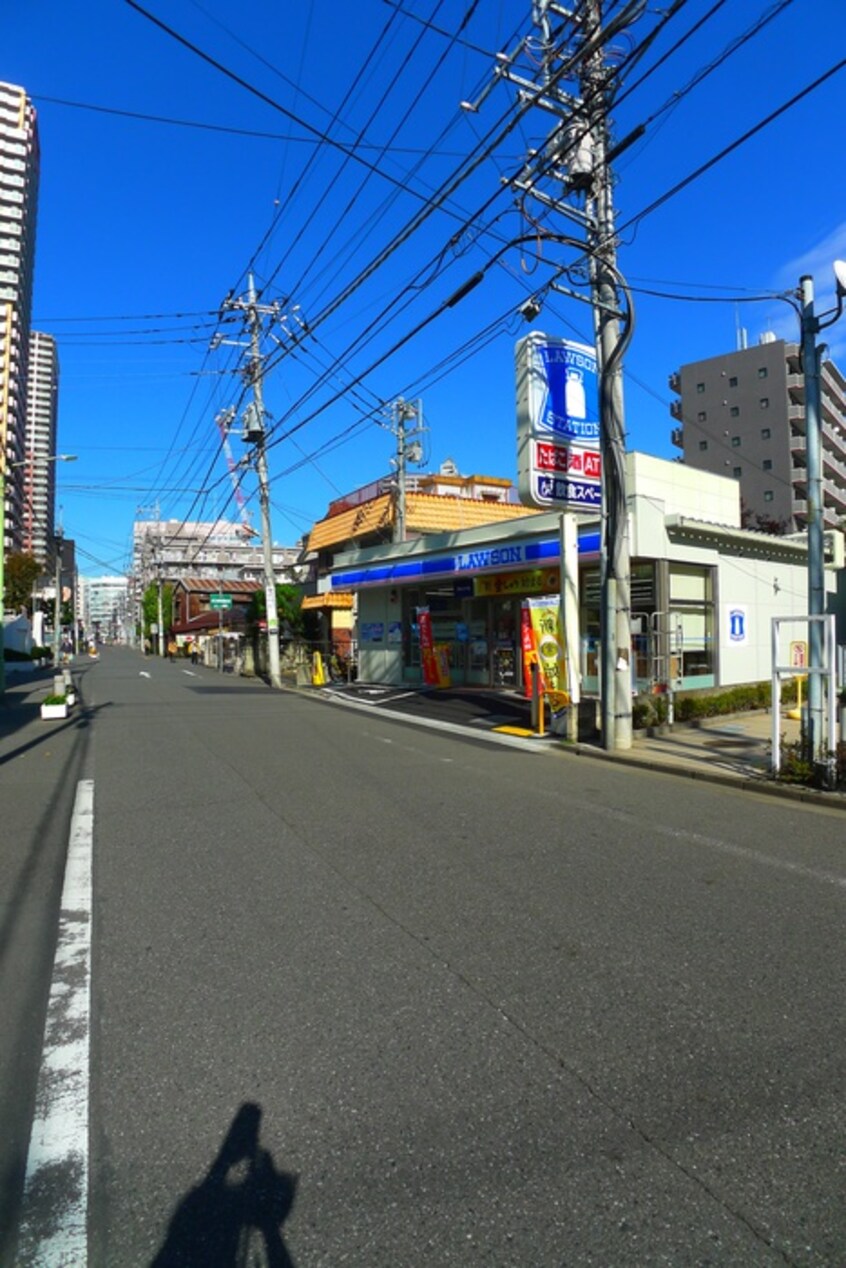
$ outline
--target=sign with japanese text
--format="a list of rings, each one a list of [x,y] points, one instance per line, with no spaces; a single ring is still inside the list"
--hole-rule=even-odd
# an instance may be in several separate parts
[[[559,569],[553,569],[532,569],[516,572],[502,573],[490,576],[477,576],[473,582],[473,592],[476,597],[489,597],[498,595],[544,593],[559,589]]]
[[[593,348],[533,331],[516,345],[518,485],[522,503],[534,507],[594,511],[601,507],[601,463],[599,451],[599,415],[596,356]]]

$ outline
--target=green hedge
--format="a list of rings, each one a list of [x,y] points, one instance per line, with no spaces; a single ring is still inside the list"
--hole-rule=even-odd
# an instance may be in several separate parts
[[[700,692],[679,692],[674,694],[674,720],[681,722],[770,708],[772,695],[770,682],[760,682],[721,689],[707,689]],[[668,703],[666,694],[653,695],[638,695],[633,702],[633,725],[636,730],[659,725],[667,721]],[[796,703],[796,680],[790,679],[783,684],[781,694],[781,705],[791,705]]]

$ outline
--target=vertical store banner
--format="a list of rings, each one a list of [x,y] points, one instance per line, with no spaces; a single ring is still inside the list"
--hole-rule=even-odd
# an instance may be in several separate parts
[[[526,697],[531,699],[533,690],[532,673],[532,665],[538,662],[538,658],[532,629],[531,618],[527,605],[524,601],[521,605],[521,642],[524,688]]]
[[[423,680],[426,685],[439,686],[439,676],[437,660],[435,654],[430,611],[428,607],[421,607],[416,609],[418,625]]]
[[[532,637],[544,690],[553,716],[568,707],[571,701],[568,675],[567,650],[560,620],[560,601],[558,595],[526,599],[523,604],[529,615]]]

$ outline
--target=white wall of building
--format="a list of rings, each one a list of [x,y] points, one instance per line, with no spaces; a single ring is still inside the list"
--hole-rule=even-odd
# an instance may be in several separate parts
[[[741,522],[741,512],[739,486],[737,479],[712,474],[639,452],[631,452],[627,457],[628,493],[637,499],[638,504],[652,502],[663,509],[665,515],[679,514],[739,529]]]
[[[399,685],[403,680],[401,643],[388,643],[391,624],[399,621],[401,608],[396,601],[391,601],[391,589],[381,588],[377,590],[365,590],[359,594],[357,629],[359,653],[359,663],[362,668],[361,677],[365,681],[382,684]],[[368,631],[371,635],[381,626],[381,641],[363,637]]]

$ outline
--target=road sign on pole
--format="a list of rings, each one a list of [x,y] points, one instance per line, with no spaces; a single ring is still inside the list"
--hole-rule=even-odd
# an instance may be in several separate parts
[[[795,640],[790,642],[790,664],[792,668],[803,669],[807,668],[808,662],[808,644],[803,640]]]
[[[212,594],[210,597],[210,608],[213,610],[222,610],[232,608],[232,596],[223,594]]]

